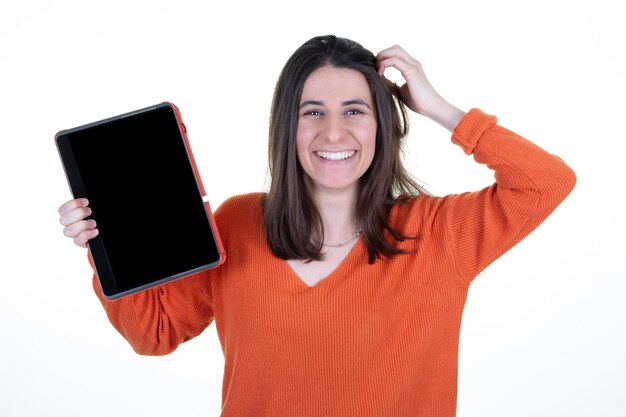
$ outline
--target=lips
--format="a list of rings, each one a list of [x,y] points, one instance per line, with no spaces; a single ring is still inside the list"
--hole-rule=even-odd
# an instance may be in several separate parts
[[[354,150],[347,151],[336,152],[320,151],[316,151],[315,154],[321,158],[327,160],[336,161],[345,160],[350,158],[357,152]]]

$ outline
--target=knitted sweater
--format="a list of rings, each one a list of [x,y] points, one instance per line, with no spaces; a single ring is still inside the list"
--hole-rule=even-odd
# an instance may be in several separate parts
[[[481,163],[495,171],[496,183],[480,191],[440,197],[420,195],[394,207],[389,220],[407,236],[417,236],[399,243],[399,247],[410,252],[367,263],[367,249],[361,238],[337,269],[313,288],[307,285],[281,260],[271,255],[262,228],[261,193],[238,196],[225,201],[214,214],[228,258],[221,267],[112,301],[104,300],[94,279],[95,289],[112,323],[139,354],[160,355],[172,352],[179,344],[195,337],[214,321],[225,358],[222,403],[222,417],[249,416],[293,417],[316,416],[395,416],[452,417],[456,411],[458,346],[461,318],[470,283],[479,272],[537,227],[573,189],[576,176],[564,162],[514,133],[496,125],[496,118],[473,108],[454,130],[451,140]]]

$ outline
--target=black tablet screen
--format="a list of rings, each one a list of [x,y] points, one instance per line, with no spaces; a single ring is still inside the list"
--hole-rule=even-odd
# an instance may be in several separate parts
[[[59,134],[57,141],[75,197],[88,197],[100,235],[90,243],[90,247],[105,295],[111,297],[213,266],[219,261],[220,256],[177,120],[172,108],[167,105]]]

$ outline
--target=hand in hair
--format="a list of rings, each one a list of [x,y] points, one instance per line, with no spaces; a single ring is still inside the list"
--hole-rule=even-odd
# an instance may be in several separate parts
[[[454,129],[465,113],[444,100],[430,83],[420,63],[397,44],[378,53],[377,58],[379,75],[383,75],[386,69],[392,67],[398,70],[406,82],[400,89],[402,101],[411,110],[430,118],[451,131]]]

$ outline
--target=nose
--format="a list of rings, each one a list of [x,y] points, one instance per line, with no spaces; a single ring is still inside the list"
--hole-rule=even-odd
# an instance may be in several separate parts
[[[327,117],[325,121],[323,133],[325,139],[329,142],[333,143],[338,142],[342,140],[346,133],[346,128],[344,120],[340,117]]]

